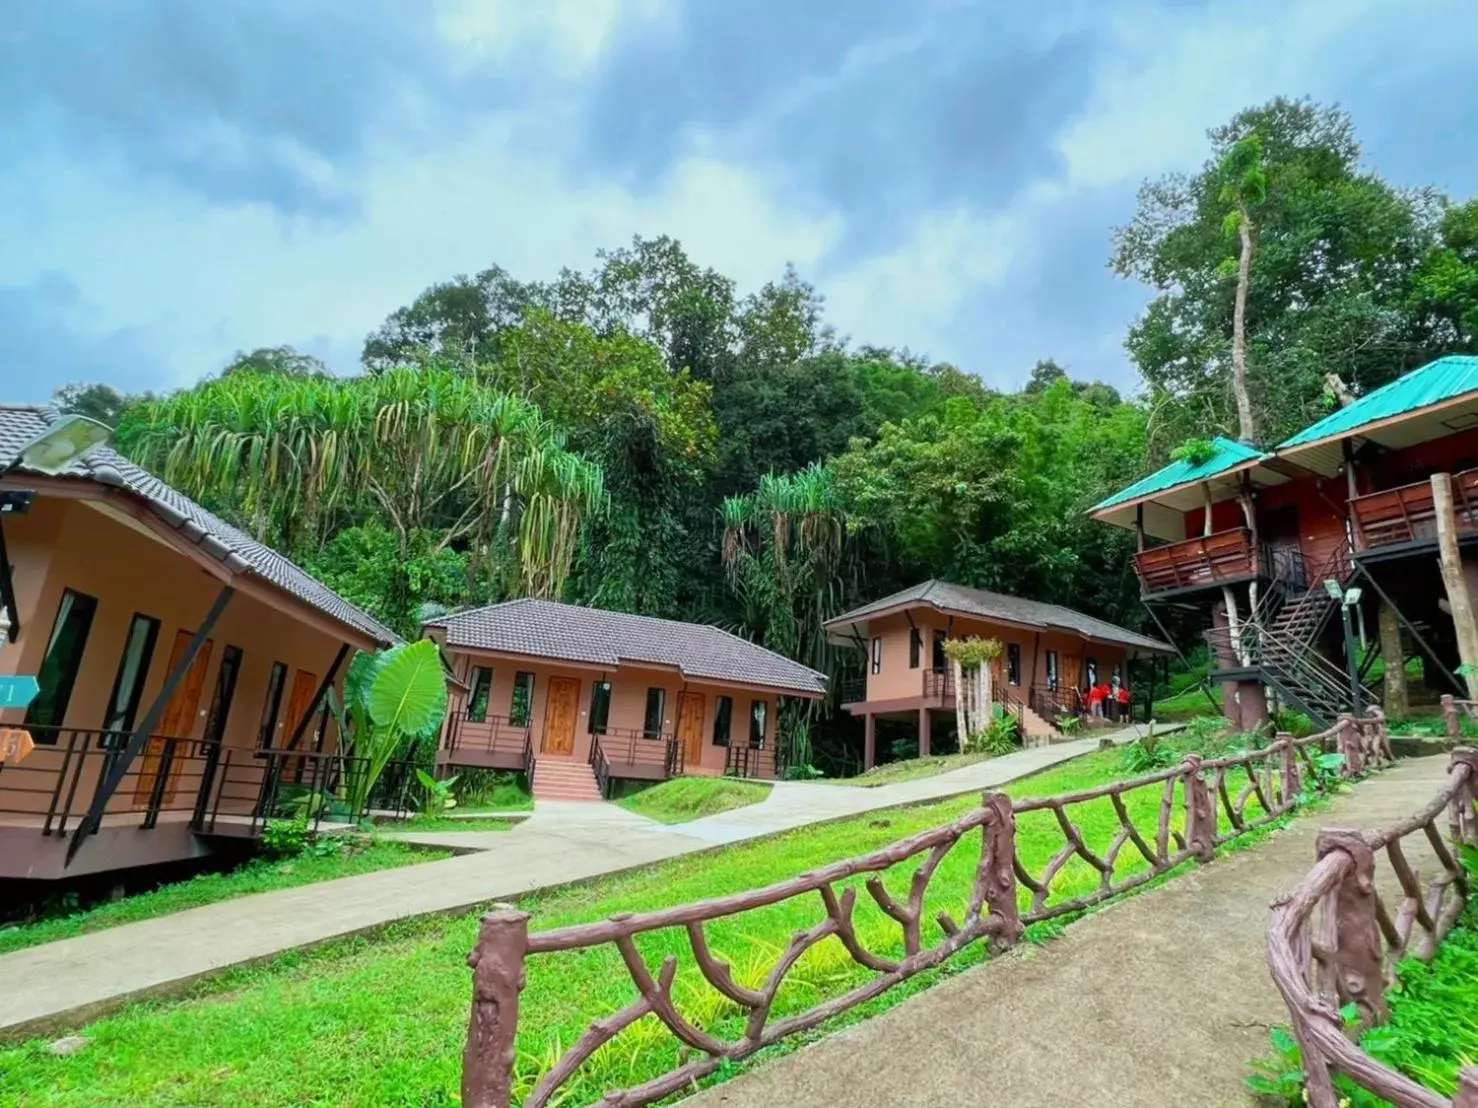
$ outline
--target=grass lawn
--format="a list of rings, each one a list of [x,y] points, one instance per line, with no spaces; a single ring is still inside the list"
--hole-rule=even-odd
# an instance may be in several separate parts
[[[135,1004],[84,1029],[88,1044],[73,1056],[56,1057],[39,1041],[0,1051],[0,1105],[454,1105],[471,993],[466,957],[475,940],[478,919],[472,915],[395,924],[375,939],[359,938],[230,972],[183,1000]],[[875,848],[956,818],[978,801],[962,797],[799,830],[770,839],[670,861],[634,872],[524,900],[536,931],[758,887]],[[596,1018],[610,1015],[637,995],[614,947],[531,958],[522,1002],[517,1068],[521,1093]],[[821,919],[819,899],[805,897],[709,924],[708,942],[744,985],[758,985],[793,932]],[[680,1047],[650,1016],[598,1053],[565,1090],[564,1104],[587,1103],[609,1088],[634,1084],[676,1065]],[[674,997],[687,1016],[725,1038],[741,1031],[739,1012],[698,977],[684,934],[665,930],[636,940],[649,965],[672,953],[681,962]],[[775,1015],[803,1010],[872,976],[854,965],[833,937],[801,958],[778,996]],[[937,911],[961,917],[978,859],[978,837],[971,835],[943,860],[926,897],[925,944],[938,942]],[[1122,752],[1103,750],[1007,787],[1013,796],[1048,795],[1086,788],[1123,775]],[[1039,875],[1064,839],[1050,812],[1035,812],[1018,820],[1018,849],[1029,870]],[[946,969],[921,975],[833,1024],[864,1018],[987,956],[983,942],[961,953]],[[863,942],[885,956],[900,952],[898,928],[863,894],[854,916]],[[1073,817],[1088,844],[1102,851],[1119,828],[1111,806],[1106,799],[1075,807]],[[1064,867],[1054,885],[1054,902],[1097,888],[1098,873],[1076,858]],[[1152,833],[1161,790],[1141,789],[1124,800],[1141,825]],[[904,897],[913,865],[883,875],[894,897]],[[1115,871],[1125,876],[1145,866],[1136,852],[1121,852]],[[1039,937],[1059,929],[1060,921],[1036,929]]]
[[[417,817],[407,821],[400,821],[379,825],[376,830],[383,835],[393,835],[399,833],[426,833],[507,831],[518,821],[498,818],[472,816],[460,818],[448,815]]]
[[[429,851],[390,842],[369,842],[338,855],[320,856],[309,854],[286,860],[253,860],[230,872],[205,874],[66,916],[39,920],[33,923],[0,929],[0,954],[255,893],[271,891],[449,857],[445,852]]]
[[[465,770],[458,775],[458,781],[452,791],[458,802],[458,811],[470,813],[512,811],[530,811],[533,807],[533,798],[520,774],[503,771],[477,770]]]
[[[677,824],[761,802],[769,796],[772,786],[767,783],[724,777],[695,777],[675,778],[643,789],[617,801],[621,807],[664,824]]]
[[[848,778],[830,778],[815,783],[872,788],[901,782],[930,777],[989,759],[994,755],[982,753],[967,753],[900,760],[879,765],[859,775]]]

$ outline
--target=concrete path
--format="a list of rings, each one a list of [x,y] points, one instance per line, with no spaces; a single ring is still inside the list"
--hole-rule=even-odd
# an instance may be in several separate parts
[[[234,965],[268,959],[280,953],[363,932],[400,919],[461,910],[492,901],[517,899],[533,891],[632,869],[689,853],[869,811],[981,790],[1026,776],[1096,749],[1103,734],[1024,750],[933,777],[874,788],[779,783],[762,804],[677,826],[663,826],[612,804],[540,803],[528,819],[508,831],[399,834],[395,838],[474,851],[453,858],[231,900],[0,956],[0,1038],[14,1038],[83,1022],[130,999],[179,991],[190,983]],[[1132,727],[1111,736],[1121,742],[1137,736]]]
[[[1317,829],[1332,826],[1380,827],[1417,811],[1442,786],[1447,759],[1425,758],[1400,764],[1336,798],[1332,808],[1300,820],[1255,848],[1224,857],[1141,896],[1131,897],[1071,925],[1061,937],[1040,948],[1023,947],[915,996],[887,1013],[811,1045],[684,1102],[696,1108],[819,1108],[855,1103],[896,1106],[1011,1105],[1015,1108],[1092,1108],[1128,1105],[1144,1108],[1251,1104],[1241,1084],[1249,1060],[1268,1053],[1268,1027],[1288,1019],[1265,962],[1268,904],[1290,890],[1312,866]],[[1405,848],[1413,864],[1430,873],[1431,857],[1409,838]]]

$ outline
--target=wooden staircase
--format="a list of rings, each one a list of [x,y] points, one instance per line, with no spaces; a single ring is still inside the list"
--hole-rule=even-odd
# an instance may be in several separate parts
[[[584,761],[563,761],[543,756],[536,762],[532,784],[532,793],[535,801],[582,802],[599,802],[603,800],[593,769]]]

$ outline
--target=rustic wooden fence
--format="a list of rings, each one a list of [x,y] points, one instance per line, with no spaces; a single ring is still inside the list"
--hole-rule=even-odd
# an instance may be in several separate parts
[[[1377,832],[1331,829],[1321,831],[1316,850],[1318,861],[1292,894],[1275,902],[1269,931],[1268,956],[1271,973],[1290,1010],[1293,1032],[1301,1050],[1306,1081],[1305,1100],[1313,1108],[1336,1108],[1341,1102],[1332,1080],[1339,1073],[1399,1108],[1478,1108],[1478,1066],[1463,1070],[1453,1101],[1373,1059],[1349,1035],[1388,1018],[1385,995],[1396,962],[1407,956],[1430,960],[1465,908],[1471,891],[1458,853],[1464,845],[1478,845],[1478,748],[1460,747],[1453,752],[1448,781],[1430,802],[1408,818]],[[1438,870],[1424,886],[1402,843],[1425,840]],[[1391,882],[1377,880],[1378,861],[1383,857],[1401,897],[1393,912],[1379,890]],[[1454,733],[1458,732],[1454,711],[1472,714],[1478,703],[1444,701]],[[1359,1015],[1355,1027],[1349,1029],[1339,1009],[1354,1004]],[[1451,846],[1437,828],[1446,813]]]
[[[984,938],[996,950],[1016,944],[1026,924],[1067,916],[1126,893],[1192,859],[1208,862],[1220,846],[1289,812],[1303,796],[1391,759],[1384,719],[1375,709],[1367,719],[1342,718],[1331,730],[1303,739],[1280,734],[1268,747],[1210,760],[1194,755],[1163,771],[1074,793],[1013,802],[1002,793],[985,793],[980,806],[951,824],[926,831],[871,854],[845,860],[763,888],[662,910],[530,934],[528,914],[503,905],[483,917],[478,943],[468,960],[473,969],[473,1001],[464,1056],[463,1108],[507,1108],[514,1096],[519,1004],[530,958],[614,944],[638,995],[628,1006],[593,1021],[580,1039],[540,1074],[523,1102],[526,1108],[547,1106],[600,1048],[648,1014],[661,1021],[686,1051],[687,1060],[649,1081],[605,1094],[602,1105],[647,1105],[690,1087],[709,1074],[874,998]],[[819,922],[794,934],[759,987],[744,986],[709,948],[705,923],[812,895],[818,899]],[[654,972],[637,947],[637,936],[679,927],[685,932],[693,963],[705,982],[745,1014],[743,1034],[726,1041],[686,1018],[672,996],[679,962],[669,955]],[[776,999],[788,975],[807,951],[833,936],[870,978],[861,985],[801,1012],[775,1016]],[[939,942],[924,946],[925,896],[944,857],[976,830],[981,833],[969,896],[961,919],[936,911]],[[853,918],[859,888],[841,883],[857,877],[882,914],[901,928],[901,957],[880,955],[862,942]],[[1031,872],[1016,849],[1017,817],[1050,811],[1063,843],[1038,873]],[[1074,809],[1107,799],[1120,826],[1106,849],[1094,849],[1074,821]],[[1054,887],[1075,858],[1098,873],[1098,888],[1074,897]],[[1145,791],[1160,798],[1154,828],[1137,827],[1127,798]],[[880,875],[915,858],[921,859],[901,899],[888,891]],[[1321,756],[1336,751],[1344,757],[1332,768]]]

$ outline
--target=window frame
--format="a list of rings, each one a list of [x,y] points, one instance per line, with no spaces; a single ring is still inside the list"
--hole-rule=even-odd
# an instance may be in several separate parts
[[[118,734],[131,732],[137,720],[137,712],[152,664],[161,626],[160,620],[141,612],[135,612],[131,618],[101,727],[104,732]],[[135,642],[135,633],[141,624],[146,628],[142,652],[138,659],[127,704],[120,706],[119,698],[122,693],[131,650]]]
[[[468,722],[479,723],[486,723],[490,705],[494,673],[493,667],[477,665],[473,667],[471,684],[464,712],[465,718]],[[480,714],[474,714],[478,701],[481,693],[482,705]]]
[[[225,733],[244,662],[244,651],[238,646],[227,644],[223,648],[202,733],[202,745],[209,745],[213,742],[224,746]],[[229,680],[223,692],[223,683],[227,682],[228,674]]]
[[[38,673],[42,689],[27,708],[24,727],[62,729],[98,609],[98,598],[71,588],[64,588],[58,606],[51,633]],[[50,677],[46,669],[67,621],[77,612],[83,620],[75,650],[66,667],[59,672],[55,687],[48,691],[44,682]],[[55,745],[57,734],[43,731],[41,738],[33,737],[40,744]],[[77,605],[78,600],[87,602],[85,606]]]
[[[1020,687],[1021,683],[1021,669],[1022,653],[1020,644],[1012,642],[1007,644],[1006,651],[1006,681],[1009,686]]]
[[[609,724],[609,715],[612,692],[612,686],[610,681],[592,681],[591,686],[591,694],[589,703],[587,723],[587,733],[594,735],[604,735],[608,732]],[[604,691],[600,724],[598,730],[596,725],[597,709],[597,695]]]
[[[646,700],[644,710],[642,736],[647,739],[659,739],[663,736],[666,718],[666,688],[659,686],[649,686],[646,691]],[[657,718],[657,726],[655,730],[651,727],[653,702],[653,694],[656,694]]]
[[[1096,658],[1092,657],[1085,657],[1085,663],[1084,670],[1086,685],[1084,686],[1090,689],[1097,687],[1098,683],[1098,663]]]
[[[877,675],[881,673],[882,657],[882,636],[873,636],[871,642],[870,671],[870,675]]]
[[[934,629],[931,650],[931,669],[937,672],[947,671],[947,657],[944,651],[944,646],[948,638],[947,630]]]
[[[922,650],[922,631],[916,627],[910,627],[909,663],[910,670],[920,669]]]
[[[765,750],[766,733],[768,725],[768,700],[757,698],[750,701],[749,732],[749,750]],[[756,724],[758,724],[758,735],[756,735]]]
[[[516,671],[510,694],[510,704],[508,718],[510,726],[521,728],[531,727],[534,709],[536,685],[536,674],[531,671]],[[517,715],[519,692],[521,686],[526,687],[527,693],[521,720]]]
[[[1050,648],[1046,654],[1046,676],[1047,686],[1050,691],[1057,691],[1060,684],[1060,658],[1059,651]]]
[[[263,712],[259,725],[257,748],[261,750],[270,749],[278,726],[290,667],[285,663],[274,660],[270,670],[263,707]]]
[[[732,739],[733,697],[721,694],[716,696],[712,736],[713,745],[729,749]]]

